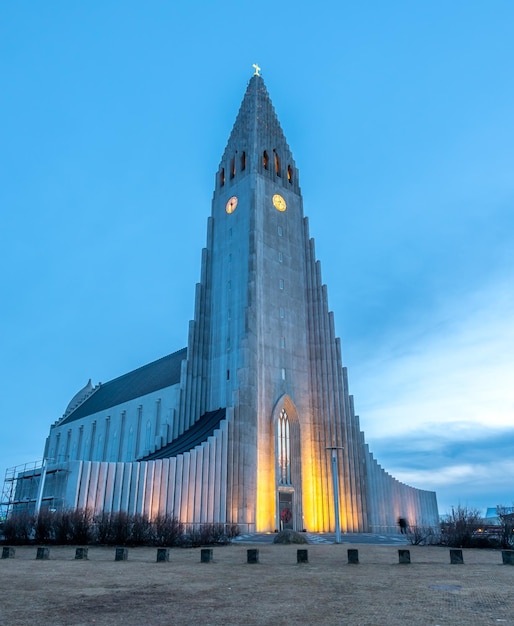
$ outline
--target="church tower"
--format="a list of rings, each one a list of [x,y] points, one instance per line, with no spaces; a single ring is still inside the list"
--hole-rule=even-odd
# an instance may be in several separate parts
[[[362,460],[365,455],[363,440],[346,391],[339,346],[320,273],[303,208],[298,171],[261,76],[257,73],[251,78],[217,173],[201,280],[197,293],[196,317],[190,337],[188,369],[193,392],[184,394],[181,415],[190,414],[185,426],[202,414],[224,406],[229,410],[229,443],[231,458],[227,479],[227,518],[263,530],[284,527],[327,530],[335,525],[329,447],[345,448],[339,455],[344,529],[362,530],[366,513],[366,495]]]
[[[175,516],[185,524],[235,523],[244,533],[288,528],[313,531],[394,532],[397,518],[404,517],[412,524],[428,526],[438,524],[436,494],[404,485],[385,472],[370,453],[354,411],[333,318],[303,208],[298,171],[259,70],[251,78],[217,172],[195,304],[194,320],[190,322],[187,347],[104,384],[88,385],[72,398],[63,416],[52,425],[45,449],[45,466],[20,476],[13,507],[40,506],[86,509],[96,512]]]

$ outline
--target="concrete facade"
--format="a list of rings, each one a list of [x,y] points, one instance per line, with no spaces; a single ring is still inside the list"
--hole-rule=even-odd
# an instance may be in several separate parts
[[[74,397],[63,417],[52,426],[44,453],[48,463],[42,503],[103,511],[125,511],[150,515],[172,513],[185,523],[236,522],[245,531],[267,531],[282,527],[332,532],[337,524],[330,447],[337,447],[339,521],[343,532],[362,532],[395,528],[398,517],[406,517],[410,524],[438,524],[436,494],[403,485],[384,471],[369,452],[355,412],[333,320],[303,205],[297,169],[261,76],[252,76],[216,175],[211,215],[207,227],[207,244],[202,253],[201,279],[197,286],[194,321],[190,322],[187,348],[96,388],[89,384]],[[63,476],[58,494],[47,477],[59,469]]]

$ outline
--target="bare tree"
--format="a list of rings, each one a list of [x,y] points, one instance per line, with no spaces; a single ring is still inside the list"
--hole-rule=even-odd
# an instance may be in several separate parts
[[[442,537],[442,543],[451,547],[473,547],[474,541],[473,535],[477,531],[481,524],[481,516],[479,510],[474,508],[464,507],[459,504],[457,507],[452,507],[451,511],[443,521],[441,525]]]
[[[509,507],[502,505],[498,505],[496,510],[500,523],[501,542],[502,548],[514,548],[514,507]]]

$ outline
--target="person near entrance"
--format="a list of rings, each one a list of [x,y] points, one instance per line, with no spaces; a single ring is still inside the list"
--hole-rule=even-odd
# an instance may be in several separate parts
[[[402,517],[401,516],[398,520],[398,526],[399,524],[401,534],[407,534],[407,532],[408,524],[406,519]]]

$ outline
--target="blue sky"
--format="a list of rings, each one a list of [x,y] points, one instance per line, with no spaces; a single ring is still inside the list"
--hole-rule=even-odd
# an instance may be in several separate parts
[[[377,459],[389,472],[412,485],[437,490],[441,513],[458,503],[481,508],[514,502],[514,149],[514,5],[509,1],[360,2],[286,3],[123,1],[79,1],[5,2],[0,10],[0,294],[0,381],[0,469],[41,458],[50,424],[61,416],[71,396],[90,379],[103,382],[186,345],[217,166],[255,62],[259,65],[299,169],[305,209],[333,309],[361,425]]]

